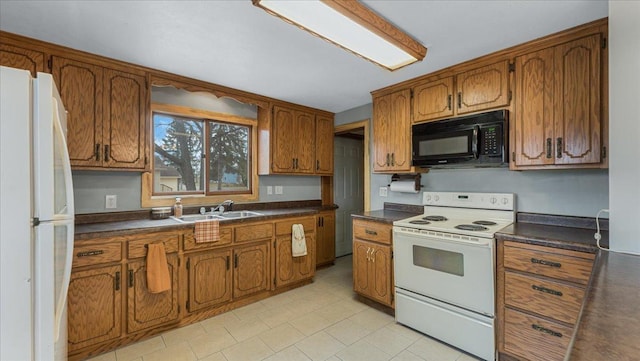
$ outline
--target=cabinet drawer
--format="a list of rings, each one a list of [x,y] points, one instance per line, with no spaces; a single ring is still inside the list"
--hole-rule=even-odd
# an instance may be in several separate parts
[[[128,243],[128,258],[136,258],[145,257],[147,254],[147,245],[151,243],[157,243],[162,242],[164,245],[166,253],[173,253],[178,252],[180,234],[176,233],[169,233],[167,234],[151,234],[138,238],[131,239]]]
[[[504,254],[504,267],[508,268],[541,275],[586,285],[590,277],[593,263],[593,255],[587,253],[559,250],[564,254],[556,253],[552,253],[554,249],[546,247],[541,247],[527,246],[531,248],[524,248],[509,246],[505,241]]]
[[[257,224],[242,226],[235,227],[235,234],[234,238],[235,242],[244,242],[257,240],[269,238],[273,237],[273,223],[267,223],[265,224]]]
[[[516,356],[532,361],[563,361],[574,329],[506,308],[505,313],[505,333],[504,347],[506,352]]]
[[[580,310],[585,291],[584,288],[560,283],[507,271],[505,274],[505,303],[508,305],[572,324],[575,324]]]
[[[391,233],[392,227],[389,225],[376,222],[367,221],[359,220],[353,220],[353,236],[356,238],[363,239],[386,244],[391,244]]]
[[[116,240],[113,240],[109,242],[99,241],[101,242],[84,242],[81,244],[74,245],[74,250],[72,267],[78,267],[113,262],[119,262],[122,257],[122,245],[120,241]]]
[[[220,227],[219,232],[220,238],[218,242],[212,242],[196,243],[193,232],[186,232],[184,235],[184,240],[183,247],[185,251],[196,249],[203,249],[227,245],[232,242],[232,228],[224,228]]]
[[[315,217],[308,217],[306,218],[290,219],[283,221],[277,222],[275,225],[276,231],[276,235],[292,235],[292,224],[302,224],[305,232],[311,232],[315,231],[315,223],[316,225]]]

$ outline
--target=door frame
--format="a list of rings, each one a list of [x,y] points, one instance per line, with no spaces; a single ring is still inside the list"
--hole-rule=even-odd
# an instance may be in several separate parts
[[[364,199],[364,211],[370,211],[370,136],[370,119],[365,119],[360,121],[339,125],[334,127],[334,136],[340,133],[344,133],[356,129],[363,128],[364,132],[364,140],[363,138],[364,146],[364,183],[363,187]]]

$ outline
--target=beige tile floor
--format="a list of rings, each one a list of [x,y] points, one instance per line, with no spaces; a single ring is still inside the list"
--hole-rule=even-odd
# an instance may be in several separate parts
[[[335,266],[319,270],[316,275],[314,283],[185,327],[169,331],[154,337],[90,359],[90,361],[249,361],[256,360],[279,361],[358,361],[394,360],[398,361],[471,361],[476,359],[462,352],[396,323],[393,317],[355,300],[352,285],[351,256],[338,258]]]

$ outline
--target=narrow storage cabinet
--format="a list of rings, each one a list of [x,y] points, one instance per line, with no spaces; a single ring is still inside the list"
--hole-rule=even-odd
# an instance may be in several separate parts
[[[388,224],[353,218],[353,283],[354,291],[363,296],[390,307],[394,307],[393,263],[392,258],[392,225]]]

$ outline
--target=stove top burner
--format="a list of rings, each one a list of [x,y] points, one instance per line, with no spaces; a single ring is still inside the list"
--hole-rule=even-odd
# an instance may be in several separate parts
[[[478,221],[471,222],[476,225],[489,226],[496,225],[497,223],[492,221],[478,220]]]
[[[414,224],[421,225],[425,225],[430,224],[430,222],[426,220],[411,220],[413,221],[409,221],[409,223]]]
[[[430,221],[438,222],[441,221],[446,221],[448,220],[446,217],[438,215],[430,215],[423,217],[423,220]]]
[[[481,225],[467,224],[462,224],[460,225],[456,225],[455,228],[457,229],[471,231],[483,231],[489,229]]]

